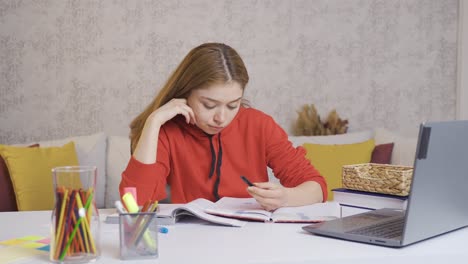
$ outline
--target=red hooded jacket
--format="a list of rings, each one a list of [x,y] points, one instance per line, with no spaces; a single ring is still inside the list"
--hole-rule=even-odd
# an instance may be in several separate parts
[[[241,107],[233,121],[217,135],[209,135],[205,133],[195,125],[187,124],[183,116],[178,116],[167,122],[160,129],[157,152],[157,161],[153,164],[144,164],[131,157],[127,167],[123,173],[119,189],[122,195],[124,187],[137,187],[138,204],[142,204],[148,200],[162,200],[167,196],[165,187],[168,183],[171,188],[171,203],[186,203],[198,198],[205,198],[214,202],[223,196],[234,197],[251,197],[246,190],[247,186],[239,176],[244,175],[253,182],[268,182],[267,166],[272,168],[274,174],[284,187],[294,187],[308,181],[315,181],[320,184],[323,194],[323,201],[327,200],[327,186],[325,180],[305,157],[305,149],[301,147],[294,148],[286,133],[271,117],[256,109]]]

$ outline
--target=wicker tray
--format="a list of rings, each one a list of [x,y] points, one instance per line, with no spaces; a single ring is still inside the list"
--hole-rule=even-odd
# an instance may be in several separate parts
[[[413,168],[409,166],[392,165],[371,163],[362,164],[344,165],[342,171],[342,183],[344,188],[372,192],[396,195],[401,196],[407,196],[409,193],[411,183]]]

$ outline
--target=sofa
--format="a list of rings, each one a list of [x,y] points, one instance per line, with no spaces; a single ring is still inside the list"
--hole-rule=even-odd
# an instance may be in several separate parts
[[[341,173],[341,166],[352,160],[350,164],[358,162],[370,162],[375,151],[381,146],[391,146],[390,151],[386,150],[386,155],[391,155],[388,159],[388,163],[401,165],[412,166],[416,148],[416,137],[403,137],[393,132],[383,128],[373,130],[328,136],[290,136],[289,138],[293,145],[305,147],[311,161],[323,174],[320,163],[320,157],[325,157],[322,162],[327,163],[336,174]],[[57,147],[62,146],[68,142],[73,141],[75,146],[76,154],[80,165],[92,165],[97,167],[96,204],[98,208],[111,208],[119,196],[118,186],[120,182],[121,174],[125,168],[130,157],[130,142],[128,137],[107,135],[101,132],[92,135],[78,136],[54,140],[24,143],[14,145],[21,148],[35,144],[39,144],[39,148]],[[278,181],[270,169],[269,176],[271,181]],[[337,187],[338,181],[333,185],[329,185],[329,189]],[[319,151],[317,155],[310,156],[314,151]],[[341,178],[340,175],[333,175],[334,178]],[[336,162],[336,158],[341,156],[341,160]],[[360,160],[355,157],[361,156]]]

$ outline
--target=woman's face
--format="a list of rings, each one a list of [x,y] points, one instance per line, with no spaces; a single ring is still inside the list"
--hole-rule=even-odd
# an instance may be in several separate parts
[[[243,94],[243,90],[237,82],[230,82],[222,84],[216,84],[208,87],[193,90],[187,99],[188,104],[194,112],[196,120],[196,125],[206,133],[212,135],[221,132],[234,118],[238,112],[240,107]]]

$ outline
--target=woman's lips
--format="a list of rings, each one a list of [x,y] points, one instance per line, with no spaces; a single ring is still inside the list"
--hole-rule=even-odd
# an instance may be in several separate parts
[[[223,129],[224,127],[208,126],[210,127],[210,128],[218,131]]]

